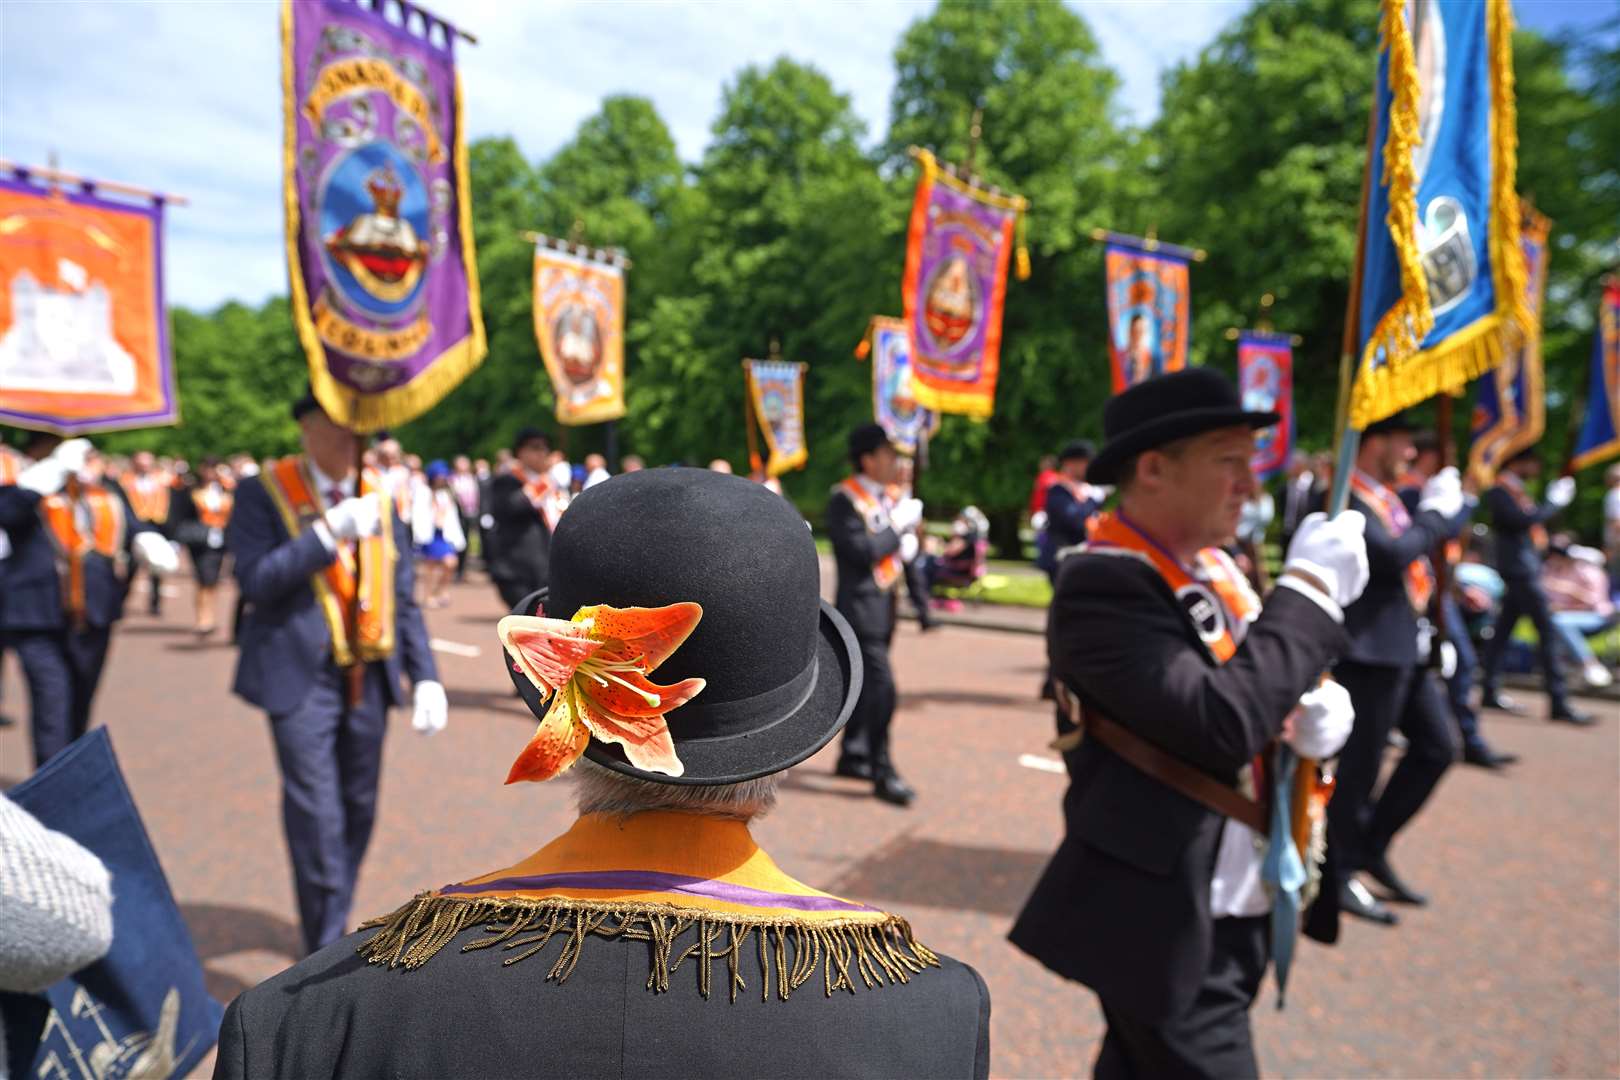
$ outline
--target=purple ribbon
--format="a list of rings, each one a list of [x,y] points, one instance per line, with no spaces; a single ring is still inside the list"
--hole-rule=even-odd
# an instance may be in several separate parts
[[[867,906],[831,897],[797,895],[773,892],[700,877],[652,871],[616,870],[588,872],[570,872],[503,878],[483,883],[447,885],[441,892],[478,893],[512,890],[577,889],[605,889],[676,893],[746,906],[822,912],[829,911],[867,912],[877,910]]]

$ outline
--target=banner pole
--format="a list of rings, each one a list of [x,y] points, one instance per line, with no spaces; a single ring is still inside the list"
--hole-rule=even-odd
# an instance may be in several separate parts
[[[1367,238],[1367,212],[1370,196],[1377,114],[1377,93],[1375,89],[1369,112],[1364,171],[1360,197],[1355,255],[1347,300],[1346,315],[1341,348],[1339,398],[1336,410],[1336,440],[1338,444],[1338,457],[1326,511],[1331,518],[1348,507],[1351,477],[1359,451],[1361,431],[1350,427],[1348,417],[1356,374],[1359,312],[1361,301],[1363,267]]]
[[[745,375],[744,395],[745,417],[745,428],[748,449],[750,472],[763,472],[764,468],[762,460],[759,455],[753,405],[751,380],[748,373],[747,360],[742,364]]]
[[[353,708],[363,705],[365,664],[360,657],[360,632],[361,602],[364,586],[359,548],[363,540],[357,540],[355,545],[354,576],[355,588],[347,618],[352,629],[350,645],[353,661],[347,672],[349,705]],[[354,493],[357,498],[363,495],[363,478],[365,463],[366,438],[356,428],[354,456]],[[356,394],[351,410],[351,418],[358,414],[360,407],[360,396]],[[392,520],[382,520],[380,528],[392,529]],[[408,553],[402,553],[401,557],[410,557]]]

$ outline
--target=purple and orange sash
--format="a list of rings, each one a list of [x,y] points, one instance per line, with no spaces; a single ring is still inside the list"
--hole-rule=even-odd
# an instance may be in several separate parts
[[[321,572],[311,576],[311,585],[324,612],[332,640],[333,660],[339,667],[385,659],[394,649],[395,547],[391,525],[394,513],[388,491],[376,475],[368,470],[361,479],[360,492],[379,495],[382,526],[378,535],[365,538],[356,546],[339,541],[338,557]],[[329,509],[322,494],[315,489],[303,457],[299,454],[270,462],[261,474],[265,488],[276,505],[290,536],[297,536]],[[361,592],[356,626],[356,591]]]
[[[1411,518],[1398,494],[1386,486],[1373,481],[1358,470],[1352,474],[1351,483],[1352,489],[1373,512],[1390,535],[1397,538],[1411,527]],[[1405,571],[1405,588],[1411,607],[1419,614],[1426,612],[1435,590],[1434,571],[1427,557],[1422,557],[1409,563]]]
[[[874,534],[889,526],[886,512],[880,502],[853,476],[845,478],[834,490],[841,491],[848,497],[863,520],[869,534]],[[893,587],[899,579],[903,569],[898,552],[893,552],[878,560],[872,567],[873,576],[880,590],[887,591]]]
[[[499,947],[509,965],[539,952],[554,936],[564,943],[549,978],[564,982],[588,936],[650,941],[654,947],[648,989],[668,990],[670,975],[689,957],[698,956],[697,983],[705,998],[711,990],[710,964],[727,963],[733,1001],[744,984],[738,965],[745,952],[758,952],[764,999],[771,997],[772,972],[781,1000],[819,971],[829,992],[910,981],[911,974],[938,963],[936,955],[915,940],[905,919],[807,886],[784,873],[754,841],[745,823],[698,814],[648,811],[622,818],[601,814],[582,815],[567,832],[513,866],[422,894],[389,916],[363,924],[382,929],[359,950],[372,963],[413,968],[427,961],[464,929],[484,924],[488,936],[464,944],[462,951]],[[691,929],[697,931],[691,948],[677,948],[678,940]]]
[[[80,486],[77,480],[70,480],[68,488],[44,498],[40,504],[40,512],[54,542],[62,568],[66,571],[63,587],[63,601],[69,616],[75,620],[82,619],[86,610],[84,565],[86,556],[93,552],[115,561],[121,560],[125,542],[126,522],[122,504],[116,497],[98,486]],[[91,527],[89,533],[81,532],[76,511],[77,504],[82,501],[88,510]]]

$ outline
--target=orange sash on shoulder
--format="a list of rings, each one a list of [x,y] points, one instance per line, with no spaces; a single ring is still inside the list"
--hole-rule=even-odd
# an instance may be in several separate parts
[[[0,486],[14,486],[21,471],[21,463],[17,455],[0,447]]]
[[[217,495],[217,505],[211,510],[208,505],[207,492],[202,488],[194,489],[191,494],[192,500],[200,521],[209,529],[223,529],[228,523],[233,506],[234,498],[230,491],[221,485]]]
[[[1386,486],[1374,483],[1358,471],[1352,475],[1351,488],[1369,507],[1392,536],[1401,536],[1411,525],[1410,516],[1397,494]],[[1405,587],[1412,609],[1419,614],[1425,613],[1435,590],[1435,581],[1432,565],[1424,556],[1409,563],[1405,571]]]
[[[853,475],[845,478],[836,490],[843,490],[862,517],[869,534],[874,534],[889,526],[882,506]],[[902,563],[898,552],[893,552],[879,559],[872,569],[873,576],[880,590],[886,591],[892,588],[902,575]]]
[[[384,659],[393,652],[395,638],[394,602],[396,553],[391,525],[394,513],[388,491],[375,474],[367,470],[361,479],[360,492],[378,494],[383,525],[379,535],[365,538],[358,543],[358,576],[356,572],[356,553],[351,543],[338,542],[338,556],[321,572],[311,576],[311,584],[323,610],[331,634],[334,662],[341,667]],[[329,509],[323,495],[315,489],[303,457],[297,454],[272,462],[262,473],[264,485],[274,501],[290,536],[297,536]],[[354,623],[357,588],[360,594],[357,628]]]
[[[123,558],[126,527],[123,505],[117,497],[97,486],[79,486],[75,479],[68,489],[46,497],[40,502],[40,512],[54,542],[61,563],[67,572],[64,587],[64,604],[70,617],[77,620],[86,612],[84,563],[86,556],[93,552],[117,562]],[[89,534],[81,532],[75,506],[82,501],[88,510],[91,527]],[[77,498],[71,491],[77,489]]]
[[[125,493],[136,516],[142,522],[161,525],[167,521],[170,508],[169,498],[171,487],[171,478],[160,474],[152,474],[145,478],[150,482],[143,487],[132,473],[126,472],[119,479],[119,483]]]

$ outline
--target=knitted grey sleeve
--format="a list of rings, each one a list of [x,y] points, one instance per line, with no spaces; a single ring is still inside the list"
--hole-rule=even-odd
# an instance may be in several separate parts
[[[0,793],[0,991],[38,992],[105,955],[112,939],[111,895],[109,874],[101,860],[68,836],[48,829],[25,810]]]

